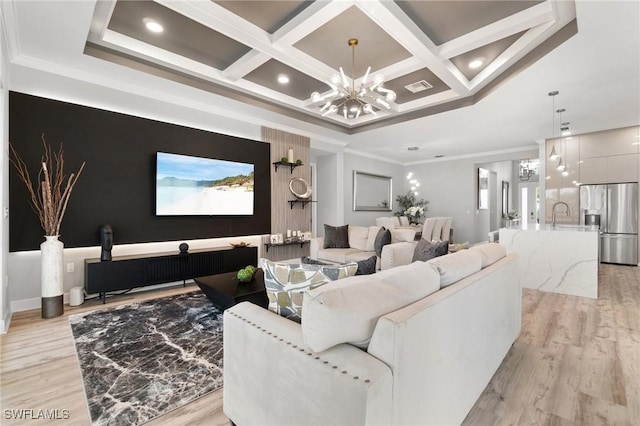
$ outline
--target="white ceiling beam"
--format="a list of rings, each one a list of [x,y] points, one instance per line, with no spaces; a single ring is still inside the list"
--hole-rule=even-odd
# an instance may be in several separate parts
[[[448,59],[497,41],[544,23],[554,20],[555,14],[550,2],[548,1],[522,11],[516,14],[503,19],[459,37],[443,44],[437,48],[437,54],[442,59]]]

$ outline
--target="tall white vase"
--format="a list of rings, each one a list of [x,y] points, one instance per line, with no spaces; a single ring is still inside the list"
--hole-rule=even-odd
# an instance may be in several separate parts
[[[63,252],[64,244],[58,240],[58,236],[45,236],[46,240],[40,245],[41,251],[41,302],[42,318],[52,318],[63,314]]]

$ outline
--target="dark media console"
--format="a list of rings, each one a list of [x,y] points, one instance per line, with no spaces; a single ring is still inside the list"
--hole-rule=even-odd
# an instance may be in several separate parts
[[[222,247],[202,250],[194,250],[187,253],[181,253],[177,252],[113,257],[111,261],[102,261],[98,259],[85,259],[85,289],[87,294],[99,294],[105,302],[107,292],[123,290],[176,281],[182,281],[202,276],[212,275],[236,271],[248,265],[257,266],[257,247],[246,247],[232,248]]]

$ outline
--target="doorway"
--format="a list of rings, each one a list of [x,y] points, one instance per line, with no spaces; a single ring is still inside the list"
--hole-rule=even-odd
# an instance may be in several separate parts
[[[540,188],[538,182],[521,182],[519,185],[519,197],[520,201],[518,210],[523,222],[531,224],[535,224],[539,223],[540,215]]]

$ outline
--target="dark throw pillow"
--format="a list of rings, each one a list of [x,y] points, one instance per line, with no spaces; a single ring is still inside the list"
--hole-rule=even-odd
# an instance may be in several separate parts
[[[376,271],[377,256],[372,256],[367,259],[357,261],[358,267],[355,275],[365,275],[374,274]]]
[[[381,257],[382,250],[383,246],[391,243],[391,235],[390,230],[386,229],[385,227],[381,227],[377,234],[375,239],[374,246],[376,256]]]
[[[441,241],[433,243],[430,242],[425,239],[421,239],[416,246],[413,257],[412,262],[419,261],[424,261],[447,254],[449,242],[447,241]]]
[[[335,227],[330,225],[324,224],[324,248],[350,248],[348,240],[348,225],[339,226]]]

